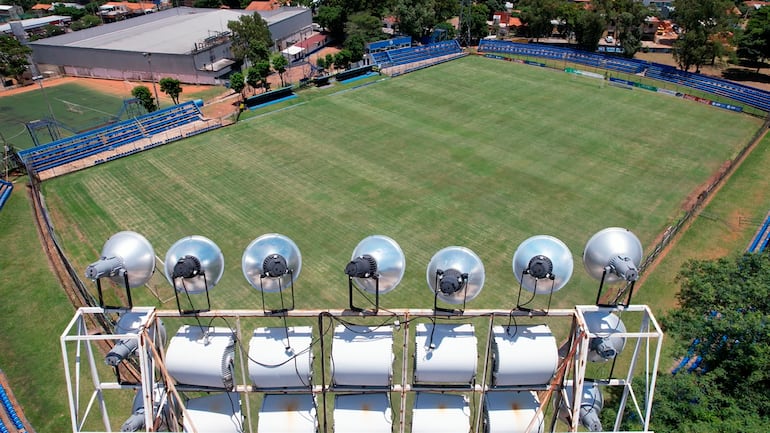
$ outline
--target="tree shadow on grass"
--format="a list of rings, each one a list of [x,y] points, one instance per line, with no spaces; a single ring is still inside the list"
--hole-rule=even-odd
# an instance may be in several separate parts
[[[743,81],[756,82],[770,84],[770,75],[763,73],[763,69],[770,72],[770,65],[763,62],[747,62],[743,61],[739,66],[729,68],[723,71],[722,74],[723,78],[734,81]]]

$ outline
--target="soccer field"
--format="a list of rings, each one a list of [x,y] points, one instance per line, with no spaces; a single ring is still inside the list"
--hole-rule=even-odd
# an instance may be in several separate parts
[[[347,305],[347,281],[343,271],[357,242],[371,234],[384,234],[398,241],[405,253],[408,267],[400,288],[380,299],[383,306],[420,308],[433,305],[424,272],[433,254],[447,245],[461,245],[474,250],[484,262],[487,276],[483,293],[468,307],[512,306],[518,285],[511,271],[511,258],[518,245],[530,236],[547,233],[564,241],[572,251],[576,269],[570,283],[554,297],[553,306],[593,303],[597,284],[584,273],[581,257],[584,244],[596,231],[612,225],[631,229],[647,248],[679,215],[686,198],[749,140],[761,122],[755,118],[649,92],[605,86],[602,82],[518,64],[471,57],[317,99],[186,140],[44,183],[44,193],[58,233],[74,264],[82,269],[97,258],[105,239],[119,230],[134,230],[147,236],[161,260],[174,241],[192,234],[207,236],[219,245],[225,256],[225,275],[210,297],[215,308],[260,308],[260,295],[247,284],[240,269],[242,251],[256,236],[277,231],[295,240],[303,255],[302,271],[296,283],[297,308],[340,308]],[[175,308],[173,293],[158,269],[152,283],[160,301],[148,290],[134,290],[135,303]]]
[[[119,113],[123,105],[123,99],[117,96],[104,94],[75,83],[67,83],[54,86],[41,87],[31,91],[14,95],[3,96],[0,100],[0,127],[3,131],[5,140],[19,149],[33,147],[34,143],[24,124],[37,120],[54,118],[64,126],[57,129],[63,138],[75,134],[65,128],[71,128],[77,131],[94,128],[114,119]],[[37,132],[40,143],[49,143],[53,139],[47,129],[43,129]],[[116,81],[114,86],[124,86],[122,82]],[[130,87],[126,92],[126,97],[130,99]]]

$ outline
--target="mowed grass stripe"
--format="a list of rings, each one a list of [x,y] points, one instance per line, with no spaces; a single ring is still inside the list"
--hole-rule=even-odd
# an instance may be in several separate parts
[[[647,92],[604,87],[599,82],[512,63],[466,58],[358,89],[312,100],[299,106],[51,181],[45,185],[49,195],[58,195],[74,183],[83,183],[115,225],[145,233],[161,257],[172,243],[185,235],[202,234],[217,242],[226,256],[226,275],[211,297],[216,307],[259,306],[259,296],[248,289],[239,266],[244,247],[258,235],[275,231],[292,237],[302,249],[304,264],[297,286],[299,308],[344,306],[347,282],[342,271],[355,245],[364,237],[379,232],[398,240],[407,255],[407,272],[401,289],[388,295],[387,305],[425,307],[433,302],[426,288],[425,269],[433,253],[448,245],[464,245],[479,253],[487,269],[487,285],[474,307],[510,305],[510,296],[518,286],[511,273],[510,259],[519,242],[538,233],[556,235],[572,249],[576,265],[572,284],[553,301],[563,306],[591,302],[596,283],[583,274],[580,256],[585,242],[595,231],[607,226],[629,226],[648,245],[680,212],[681,201],[749,139],[759,125],[759,120]],[[94,224],[93,216],[70,206],[67,199],[53,209],[89,236],[97,250],[109,235],[108,224]],[[73,260],[84,266],[95,258],[74,255]],[[67,244],[84,241],[69,237]]]

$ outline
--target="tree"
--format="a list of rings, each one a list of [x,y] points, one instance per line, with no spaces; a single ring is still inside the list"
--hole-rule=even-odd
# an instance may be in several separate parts
[[[86,15],[88,11],[84,8],[77,8],[69,6],[65,6],[62,4],[56,4],[52,11],[53,14],[58,15],[70,16],[73,22],[74,21],[81,19]]]
[[[327,68],[327,64],[326,59],[325,57],[321,57],[319,56],[316,60],[316,65],[319,69],[323,70]]]
[[[395,4],[392,10],[393,14],[397,17],[398,25],[398,31],[403,34],[411,36],[414,40],[420,40],[425,36],[429,35],[437,21],[435,13],[435,8],[431,0],[396,0]]]
[[[687,262],[679,273],[680,290],[678,297],[680,307],[661,320],[678,355],[683,355],[689,350],[703,358],[697,373],[662,374],[659,378],[659,385],[653,410],[653,428],[657,431],[728,431],[755,432],[766,431],[770,416],[770,402],[766,395],[770,380],[770,331],[770,254],[746,254],[731,258]]]
[[[133,88],[131,92],[132,96],[136,98],[139,102],[146,110],[148,112],[152,112],[157,110],[158,108],[150,90],[146,86],[140,85]]]
[[[284,74],[286,71],[288,65],[288,61],[284,55],[280,53],[276,53],[271,56],[272,69],[278,73],[281,81],[281,86],[284,87],[285,85],[284,78]]]
[[[351,60],[351,54],[348,50],[344,49],[336,53],[334,57],[334,64],[335,68],[340,69],[345,69],[350,64]]]
[[[641,47],[642,26],[648,16],[655,15],[652,11],[641,2],[634,0],[599,0],[597,3],[597,12],[603,14],[608,24],[613,25],[615,29],[615,36],[622,46],[624,56],[631,58]]]
[[[23,45],[13,37],[2,35],[0,38],[0,74],[4,77],[14,77],[17,81],[21,81],[22,74],[27,70],[28,64],[28,56],[32,54],[32,50],[28,47]]]
[[[579,48],[591,52],[595,52],[607,24],[602,15],[581,8],[577,14],[575,24],[573,30],[575,34],[575,39]]]
[[[207,8],[216,9],[223,5],[222,4],[221,0],[195,0],[193,3],[193,7],[200,8]]]
[[[434,6],[434,11],[437,22],[442,22],[447,20],[458,15],[460,7],[458,2],[453,0],[433,0]]]
[[[382,21],[377,17],[365,12],[358,12],[350,15],[345,25],[345,30],[346,38],[358,37],[367,42],[375,41],[383,39],[384,35],[382,31]]]
[[[100,18],[96,16],[92,15],[85,15],[84,17],[77,21],[72,22],[70,26],[70,30],[76,31],[98,26],[102,24],[102,22]]]
[[[683,33],[674,44],[674,56],[681,68],[687,70],[692,66],[696,66],[696,72],[699,71],[700,66],[709,61],[713,61],[715,55],[721,51],[713,45],[719,43],[715,37],[719,33],[731,29],[731,19],[729,12],[733,7],[733,3],[727,0],[674,0],[674,7],[675,11],[673,17],[683,30]],[[695,33],[688,36],[691,32]]]
[[[553,0],[526,0],[522,2],[522,22],[526,25],[528,36],[536,39],[550,36],[553,28],[552,20],[559,18],[559,12],[560,4]]]
[[[267,80],[271,70],[269,60],[260,60],[254,64],[254,65],[251,69],[255,70],[258,77],[259,77],[260,84],[267,92],[269,89],[269,84]]]
[[[230,77],[230,88],[237,93],[241,94],[242,99],[243,97],[243,91],[245,88],[246,84],[244,75],[240,72],[234,72]]]
[[[695,28],[680,35],[673,45],[673,56],[680,68],[687,72],[692,66],[696,66],[696,72],[699,67],[704,64],[707,56],[707,44],[709,43],[708,36],[704,30]]]
[[[251,67],[246,71],[246,75],[245,80],[247,85],[253,89],[256,94],[256,89],[259,85],[262,79],[260,72],[256,67]]]
[[[356,62],[362,59],[364,54],[367,41],[363,39],[363,35],[353,35],[345,40],[344,47],[350,54],[350,62]]]
[[[465,41],[470,44],[488,35],[488,32],[486,23],[489,12],[486,6],[482,4],[472,4],[465,11],[461,25],[461,35],[469,35],[471,41]]]
[[[434,30],[443,30],[446,32],[445,35],[447,40],[455,39],[456,35],[456,31],[455,27],[451,24],[447,22],[440,22],[434,26]]]
[[[179,96],[183,90],[180,81],[177,79],[166,77],[165,78],[161,78],[159,82],[161,91],[167,94],[172,100],[174,104],[179,104]]]
[[[335,38],[342,38],[344,31],[345,17],[341,7],[323,5],[319,8],[315,18],[316,23],[326,30]]]
[[[757,63],[757,73],[763,61],[770,58],[770,7],[762,7],[753,13],[747,22],[745,32],[737,39],[738,51],[739,57],[744,58]]]
[[[231,47],[234,58],[241,63],[245,60],[253,64],[263,60],[269,60],[270,51],[269,48],[273,43],[271,35],[266,21],[259,14],[255,13],[252,15],[242,15],[238,21],[229,21],[227,25],[232,34],[231,39]]]

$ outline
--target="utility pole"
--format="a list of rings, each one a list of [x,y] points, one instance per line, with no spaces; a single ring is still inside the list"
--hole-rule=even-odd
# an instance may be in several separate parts
[[[145,51],[142,55],[146,58],[148,63],[151,81],[153,86],[156,103],[157,108],[159,109],[160,107],[160,102],[157,88],[155,79],[152,68],[151,57],[151,53]]]

